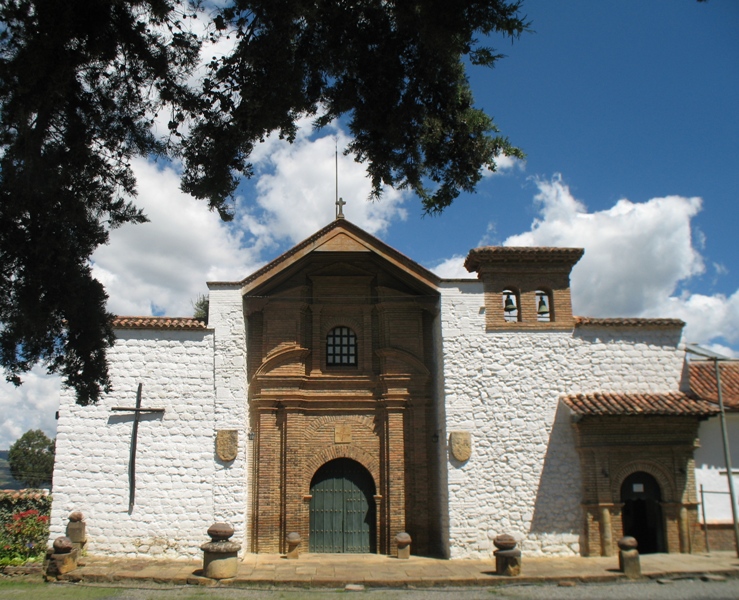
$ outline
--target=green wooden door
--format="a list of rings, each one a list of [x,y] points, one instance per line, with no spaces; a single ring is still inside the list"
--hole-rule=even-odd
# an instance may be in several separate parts
[[[313,552],[332,553],[363,553],[375,551],[375,522],[374,483],[370,474],[361,464],[349,459],[341,458],[328,462],[317,471],[311,483],[310,524],[309,550]]]

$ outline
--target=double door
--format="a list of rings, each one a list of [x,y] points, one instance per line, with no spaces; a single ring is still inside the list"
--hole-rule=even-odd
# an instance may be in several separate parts
[[[374,498],[374,483],[370,474],[362,465],[350,459],[340,458],[328,462],[317,471],[311,483],[310,524],[309,551],[321,553],[362,553],[375,552],[376,512]]]

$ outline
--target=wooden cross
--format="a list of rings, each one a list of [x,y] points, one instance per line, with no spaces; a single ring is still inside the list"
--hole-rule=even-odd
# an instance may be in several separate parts
[[[137,435],[140,418],[141,413],[165,413],[165,408],[141,408],[142,392],[142,384],[139,382],[137,393],[136,404],[135,408],[121,407],[113,407],[112,411],[129,411],[134,413],[131,447],[130,447],[129,470],[129,515],[133,510],[135,498],[135,461],[137,445]]]

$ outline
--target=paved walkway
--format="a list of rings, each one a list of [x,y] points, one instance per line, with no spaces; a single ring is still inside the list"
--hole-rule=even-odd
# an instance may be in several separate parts
[[[447,586],[489,586],[512,582],[590,582],[609,581],[624,577],[618,570],[618,557],[590,558],[577,557],[541,558],[523,557],[522,576],[515,578],[498,577],[495,573],[493,560],[444,560],[413,556],[407,560],[378,555],[303,554],[298,560],[288,560],[278,555],[248,554],[240,564],[237,577],[230,580],[221,580],[220,585],[263,587],[343,587],[348,584],[362,584],[368,587]],[[198,561],[106,558],[87,556],[80,567],[66,576],[73,581],[102,582],[146,582],[176,585],[214,585],[218,583],[201,576],[202,563]],[[739,560],[733,552],[716,552],[711,554],[653,554],[640,557],[644,577],[667,578],[707,575],[739,576]]]

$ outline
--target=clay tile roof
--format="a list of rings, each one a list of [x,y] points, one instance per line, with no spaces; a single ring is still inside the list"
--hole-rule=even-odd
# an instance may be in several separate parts
[[[113,327],[119,329],[155,329],[178,330],[184,330],[207,329],[207,325],[202,321],[189,317],[169,317],[135,316],[131,317],[123,316],[116,316],[113,321]]]
[[[571,266],[578,262],[584,252],[582,248],[536,247],[489,246],[476,248],[471,250],[466,258],[464,265],[469,272],[477,271],[485,263],[524,262],[550,262],[565,263]]]
[[[683,327],[685,324],[683,320],[670,318],[603,318],[583,317],[579,316],[574,318],[576,326],[603,326],[607,327],[611,326],[615,327],[622,326],[647,327]]]
[[[576,414],[586,416],[647,415],[685,416],[709,416],[717,414],[718,410],[714,404],[701,400],[680,392],[654,393],[628,393],[597,392],[585,394],[572,394],[562,398],[565,404]]]
[[[693,393],[698,397],[712,403],[718,403],[714,361],[694,361],[689,362],[690,386]],[[739,411],[739,361],[719,362],[722,393],[722,398],[726,410]]]

